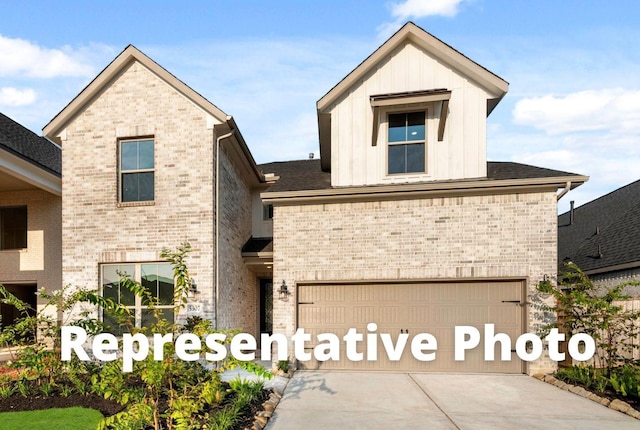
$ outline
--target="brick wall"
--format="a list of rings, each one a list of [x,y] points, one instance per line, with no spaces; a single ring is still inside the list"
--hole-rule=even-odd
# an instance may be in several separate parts
[[[251,236],[252,213],[251,192],[238,173],[239,170],[223,150],[221,157],[220,202],[221,206],[220,227],[220,302],[219,309],[220,317],[219,324],[220,328],[238,329],[257,336],[258,332],[258,289],[256,277],[245,265],[242,259],[241,252],[242,247]]]
[[[159,261],[162,247],[174,249],[183,241],[189,241],[194,249],[188,259],[188,267],[200,293],[193,300],[204,304],[203,318],[214,319],[214,270],[215,266],[214,215],[214,159],[215,135],[207,114],[139,63],[133,63],[124,69],[115,80],[72,121],[63,134],[63,282],[73,286],[99,287],[99,263]],[[118,205],[118,140],[133,137],[152,136],[155,143],[155,198],[152,204]],[[236,205],[248,207],[244,200],[247,191],[238,186],[239,198],[228,197],[223,205],[233,218],[237,215],[228,207]],[[229,283],[220,296],[221,301],[226,300],[225,294],[244,288],[245,279],[228,278]],[[222,158],[226,174],[223,178],[226,187],[240,177]],[[234,237],[225,242],[225,247],[233,248],[240,240]],[[236,227],[240,230],[251,231],[243,219]],[[237,318],[229,321],[235,325]]]
[[[61,260],[61,198],[41,190],[22,191],[0,192],[0,206],[27,206],[27,249],[21,250],[10,250],[0,251],[0,283],[8,284],[14,282],[37,282],[38,289],[43,288],[49,291],[60,289],[62,285]]]
[[[540,308],[542,301],[533,290],[545,274],[555,274],[557,247],[556,194],[548,193],[514,194],[389,201],[281,206],[274,207],[274,280],[285,279],[290,286],[301,281],[349,280],[452,279],[517,277],[527,280],[528,298],[527,330],[535,332],[547,316]],[[274,300],[274,331],[291,335],[295,329],[296,298],[294,294],[287,302]],[[529,373],[550,369],[556,365],[545,358],[529,365]]]

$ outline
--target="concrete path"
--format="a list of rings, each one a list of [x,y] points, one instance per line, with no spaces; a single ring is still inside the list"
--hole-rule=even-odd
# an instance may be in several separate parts
[[[525,375],[501,375],[417,373],[298,371],[287,385],[283,398],[265,429],[269,430],[328,429],[522,429],[595,429],[640,429],[640,421]]]

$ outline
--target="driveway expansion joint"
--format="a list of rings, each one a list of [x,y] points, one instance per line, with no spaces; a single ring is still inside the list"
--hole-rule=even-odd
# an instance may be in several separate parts
[[[418,381],[417,382],[410,372],[407,375],[411,380],[429,400],[435,405],[437,409],[441,411],[442,413],[456,429],[461,430],[459,426],[456,423],[438,403],[434,400],[422,386]]]

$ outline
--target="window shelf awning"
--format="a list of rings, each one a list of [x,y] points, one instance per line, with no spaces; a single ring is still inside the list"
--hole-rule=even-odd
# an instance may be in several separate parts
[[[379,122],[379,111],[381,107],[400,105],[406,105],[435,102],[441,102],[440,119],[438,129],[438,142],[443,140],[448,108],[448,103],[451,96],[451,91],[446,89],[433,89],[429,90],[412,91],[374,95],[370,95],[370,102],[373,109],[373,122],[372,147],[377,145]]]

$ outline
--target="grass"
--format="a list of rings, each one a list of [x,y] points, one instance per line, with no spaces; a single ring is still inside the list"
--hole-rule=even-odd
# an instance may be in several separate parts
[[[42,410],[30,411],[8,412],[0,413],[0,427],[4,430],[21,430],[25,429],[36,430],[95,430],[98,424],[103,417],[99,411],[91,409],[79,407],[72,407],[70,408],[55,408]]]

